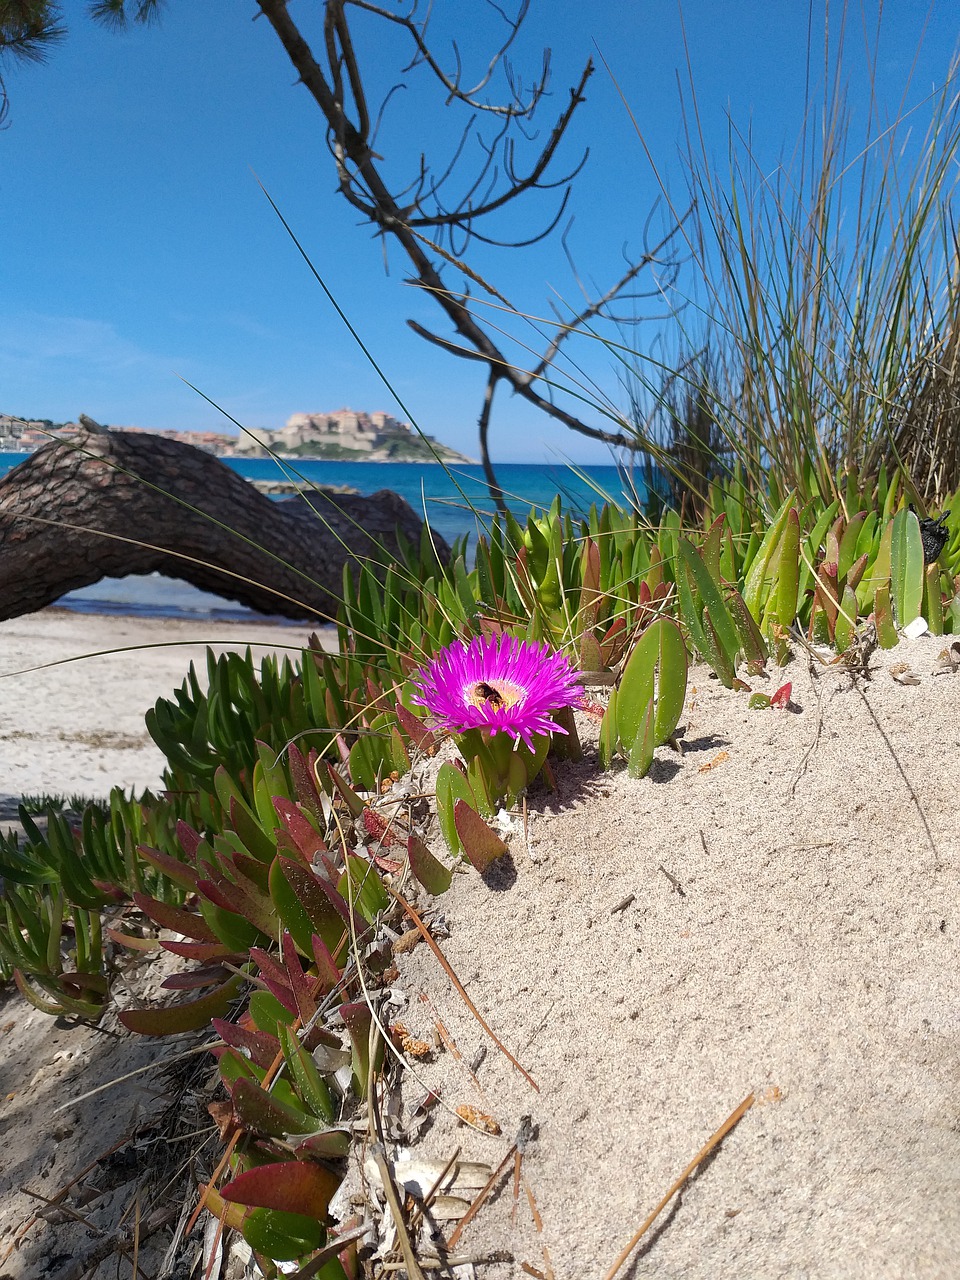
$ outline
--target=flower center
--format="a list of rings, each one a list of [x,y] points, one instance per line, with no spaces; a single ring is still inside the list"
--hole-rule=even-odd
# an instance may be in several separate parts
[[[514,706],[525,696],[526,690],[513,682],[501,679],[495,682],[477,681],[467,692],[466,701],[481,710],[497,710]]]

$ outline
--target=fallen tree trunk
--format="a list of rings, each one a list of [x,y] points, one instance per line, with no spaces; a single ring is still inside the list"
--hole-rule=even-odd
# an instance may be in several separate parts
[[[0,479],[0,620],[45,608],[65,593],[109,577],[158,572],[228,598],[261,612],[299,619],[333,620],[340,597],[344,564],[365,560],[385,566],[397,558],[396,528],[417,544],[423,526],[410,505],[387,489],[368,497],[322,490],[273,502],[214,456],[187,444],[141,432],[106,431],[84,418],[86,429],[74,442],[51,442]],[[441,556],[449,554],[445,543],[435,538]]]

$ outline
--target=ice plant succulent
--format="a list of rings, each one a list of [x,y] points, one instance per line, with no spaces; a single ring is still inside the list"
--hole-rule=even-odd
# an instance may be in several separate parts
[[[453,734],[468,766],[468,774],[482,808],[492,813],[500,804],[513,804],[519,792],[538,774],[550,745],[550,734],[567,732],[553,717],[553,713],[577,703],[581,699],[580,677],[565,657],[543,644],[526,642],[507,635],[486,636],[450,644],[416,675],[413,701],[427,710],[434,725]]]

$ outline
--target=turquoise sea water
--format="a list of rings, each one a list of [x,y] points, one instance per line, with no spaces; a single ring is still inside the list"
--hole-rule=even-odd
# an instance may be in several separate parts
[[[466,465],[446,470],[437,464],[297,461],[284,470],[272,459],[227,458],[223,461],[247,479],[271,480],[301,478],[311,483],[349,486],[366,495],[386,488],[398,492],[449,543],[467,533],[474,544],[479,520],[488,522],[493,510],[480,466]],[[238,605],[201,591],[177,580],[153,575],[106,580],[63,597],[58,605],[84,612],[137,614],[144,616],[201,617],[243,620],[255,616]],[[503,464],[496,467],[498,479],[508,497],[508,504],[522,521],[531,506],[547,507],[560,492],[567,510],[585,512],[591,504],[609,498],[619,502],[631,501],[631,481],[615,466],[570,467],[560,464]],[[30,455],[0,452],[0,476]],[[637,476],[635,485],[642,493],[642,484]]]

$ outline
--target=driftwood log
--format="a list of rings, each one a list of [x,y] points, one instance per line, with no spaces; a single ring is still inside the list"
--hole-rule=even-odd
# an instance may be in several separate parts
[[[140,432],[106,431],[84,417],[84,431],[72,442],[50,442],[0,480],[0,620],[15,617],[46,607],[67,592],[112,577],[158,572],[236,601],[252,609],[289,618],[330,620],[336,613],[345,563],[363,559],[385,566],[397,557],[396,528],[418,543],[422,523],[404,499],[386,489],[368,497],[323,489],[273,502],[214,456],[190,445]],[[444,543],[435,538],[441,556],[449,553]]]

